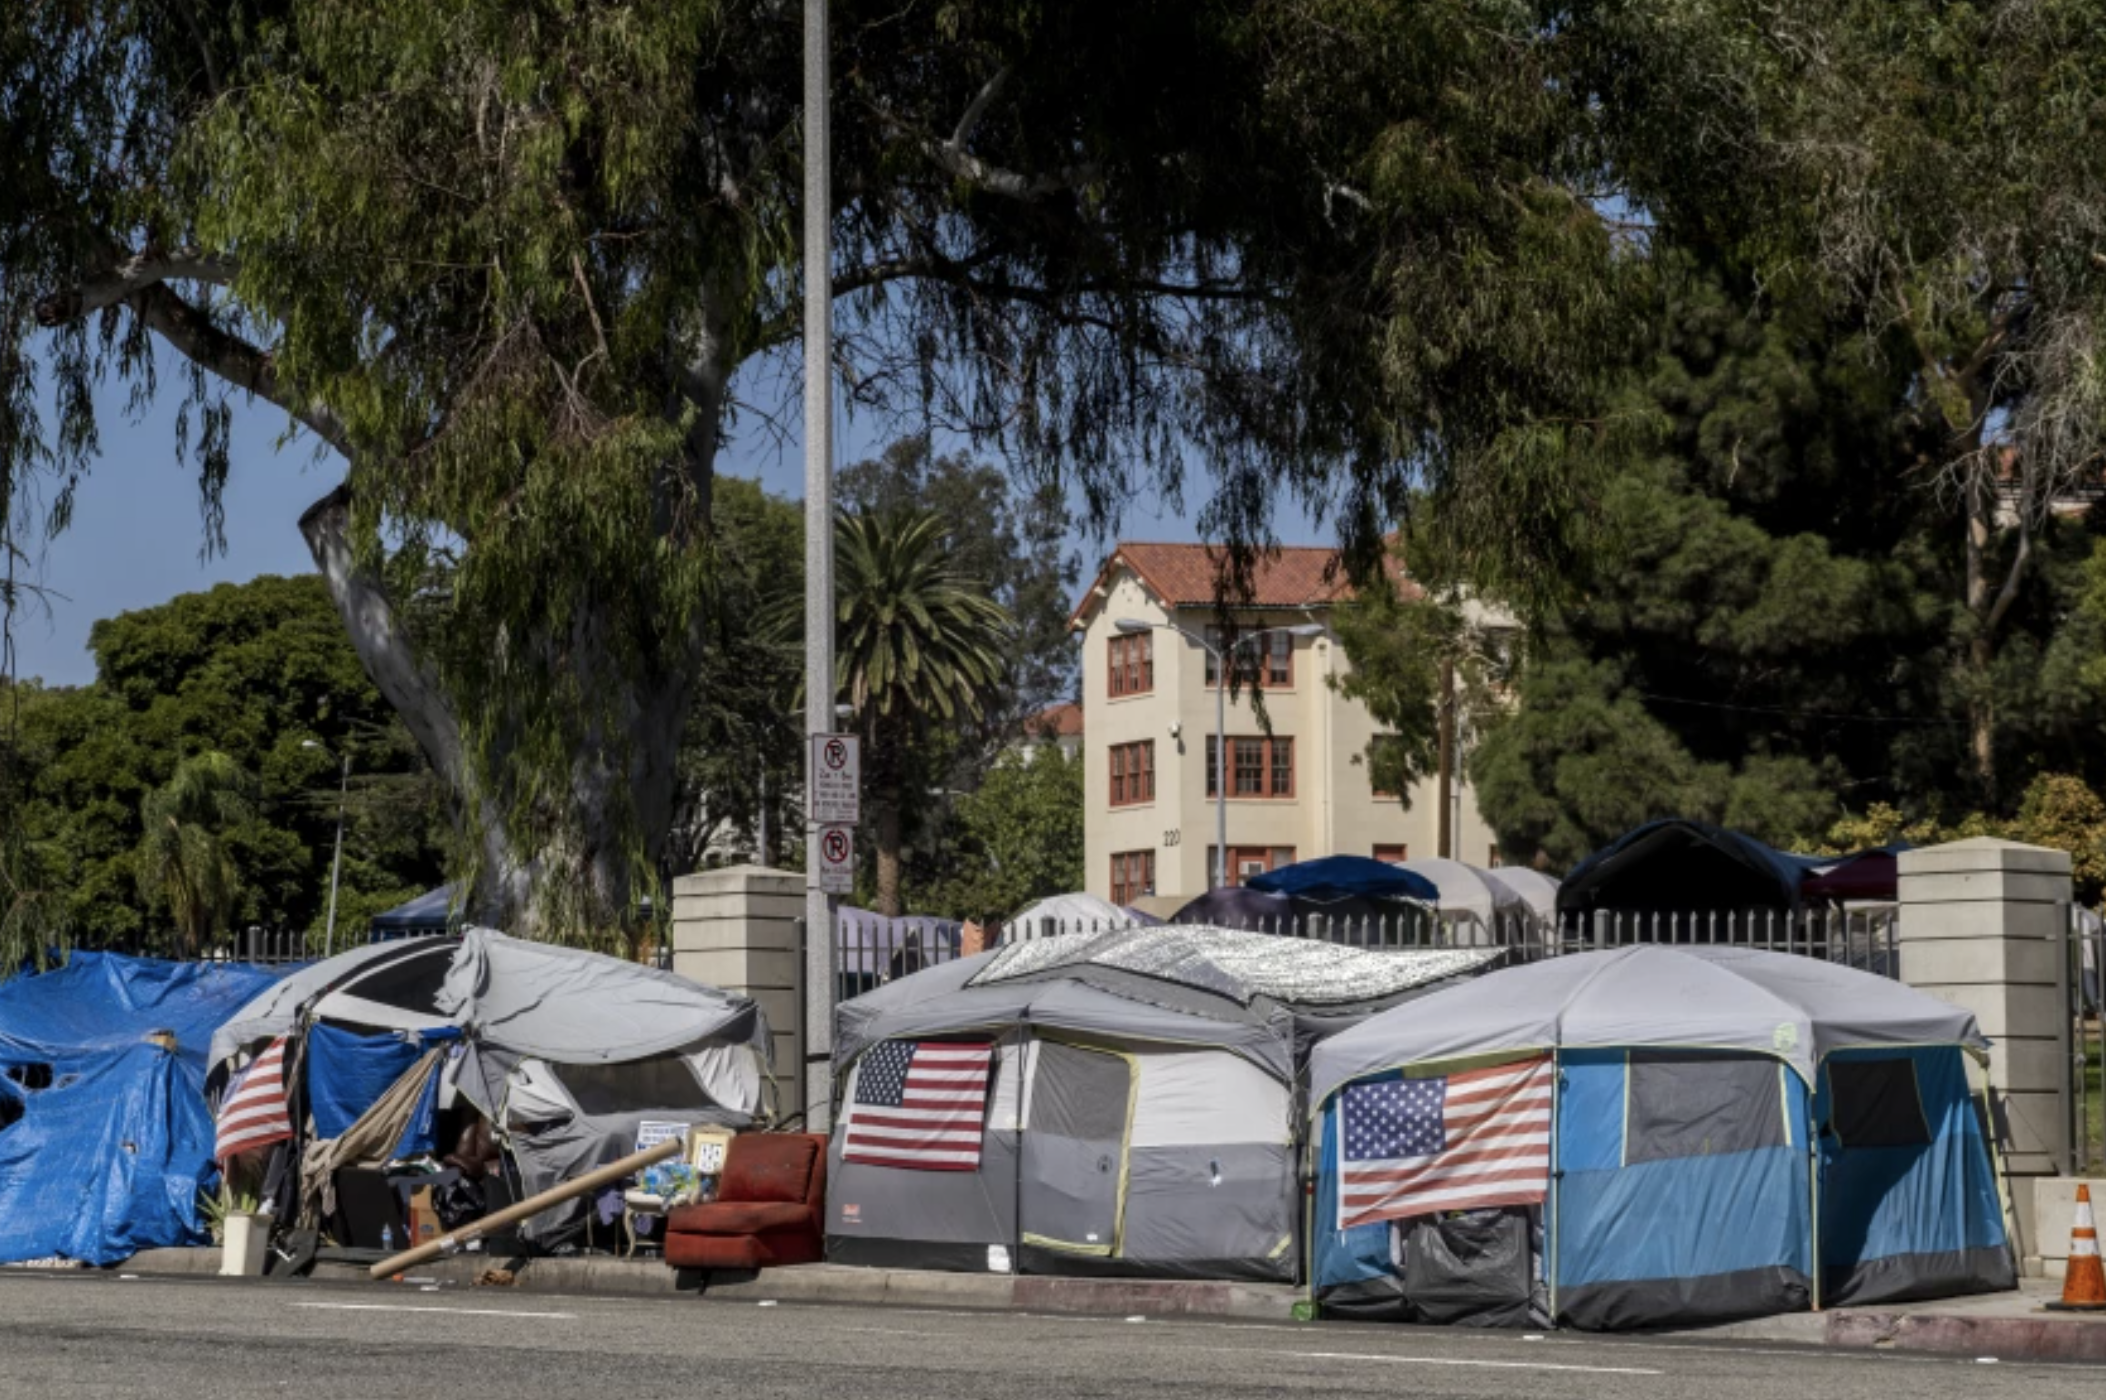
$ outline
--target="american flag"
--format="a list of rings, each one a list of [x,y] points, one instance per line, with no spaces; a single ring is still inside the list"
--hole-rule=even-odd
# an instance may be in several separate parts
[[[293,1137],[283,1079],[283,1064],[286,1040],[281,1036],[260,1053],[230,1090],[221,1107],[216,1130],[215,1159],[223,1162],[232,1155]]]
[[[1547,1191],[1554,1069],[1550,1057],[1543,1056],[1436,1078],[1391,1080],[1350,1086],[1342,1097],[1339,1229],[1429,1213],[1540,1203]]]
[[[922,1042],[888,1040],[869,1050],[861,1061],[845,1127],[843,1161],[927,1170],[976,1170],[979,1165],[992,1050],[992,1043]]]

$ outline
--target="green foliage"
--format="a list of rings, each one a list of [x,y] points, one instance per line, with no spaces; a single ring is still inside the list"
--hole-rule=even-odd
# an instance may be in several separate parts
[[[901,857],[910,784],[932,775],[915,760],[928,751],[931,734],[981,718],[993,687],[1002,679],[1011,628],[1009,616],[988,594],[987,583],[962,573],[954,564],[949,521],[929,510],[898,509],[879,515],[842,514],[838,522],[835,550],[837,607],[836,660],[839,692],[847,697],[865,741],[865,781],[876,813],[877,913],[902,914]]]
[[[777,850],[800,832],[804,720],[797,701],[802,678],[803,517],[801,504],[768,495],[754,482],[729,477],[717,483],[711,505],[716,554],[715,596],[702,666],[712,681],[698,690],[682,740],[679,762],[680,793],[661,873],[663,879],[700,868],[714,842],[747,840],[755,833],[763,809]],[[756,852],[762,863],[770,863],[773,852]]]
[[[0,686],[0,702],[15,716],[21,800],[12,807],[25,856],[15,875],[42,922],[35,938],[23,936],[16,953],[57,941],[146,952],[173,951],[228,924],[321,932],[339,797],[338,753],[352,756],[339,936],[359,936],[365,917],[439,883],[450,824],[444,792],[359,667],[319,579],[262,577],[244,585],[225,585],[97,623],[91,633],[99,678],[90,686],[56,690],[30,681]],[[169,873],[205,898],[162,893]]]
[[[1598,403],[1598,366],[1632,326],[1626,295],[1642,266],[1599,211],[1608,129],[1562,18],[1496,0],[1393,3],[834,6],[833,269],[800,269],[800,35],[774,8],[712,0],[291,0],[227,7],[89,0],[0,9],[0,312],[0,548],[62,526],[98,443],[93,386],[105,376],[152,394],[155,339],[183,358],[184,453],[198,471],[214,540],[232,415],[258,398],[345,462],[344,483],[302,521],[364,658],[460,805],[488,914],[555,937],[599,937],[667,853],[683,718],[723,675],[710,654],[728,584],[708,527],[719,443],[796,338],[795,298],[808,275],[833,277],[845,378],[869,408],[941,422],[999,448],[1049,500],[1076,491],[1100,526],[1136,496],[1182,500],[1189,461],[1214,475],[1203,518],[1245,566],[1283,497],[1334,504],[1362,563],[1407,491],[1431,485],[1459,557],[1477,575],[1544,589],[1584,540],[1590,484],[1621,423]]]
[[[993,920],[1008,917],[1038,899],[1082,889],[1085,874],[1084,779],[1082,759],[1068,757],[1050,741],[1035,744],[1027,758],[1012,750],[997,761],[976,790],[956,800],[954,820],[946,832],[951,875],[914,891],[910,904],[915,911],[963,919]]]
[[[167,783],[146,795],[140,810],[142,837],[134,857],[139,892],[150,914],[170,920],[183,951],[194,954],[212,936],[224,932],[237,900],[241,875],[223,837],[233,826],[254,820],[253,779],[222,752],[208,751],[181,760]]]

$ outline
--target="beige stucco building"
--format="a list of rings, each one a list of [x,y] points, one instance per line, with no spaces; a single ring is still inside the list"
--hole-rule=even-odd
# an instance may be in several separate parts
[[[1209,775],[1217,704],[1206,650],[1171,631],[1120,632],[1120,619],[1174,625],[1208,636],[1216,622],[1213,559],[1204,545],[1126,543],[1108,559],[1070,620],[1082,643],[1088,892],[1164,912],[1210,888],[1216,820]],[[1260,725],[1247,689],[1228,705],[1230,881],[1322,854],[1357,854],[1387,859],[1438,855],[1435,784],[1425,781],[1404,801],[1374,792],[1364,754],[1377,726],[1363,705],[1343,697],[1330,682],[1351,664],[1329,631],[1316,636],[1275,635],[1249,644],[1244,654],[1263,648],[1264,703],[1272,727]],[[1321,624],[1345,587],[1329,574],[1332,550],[1287,549],[1259,565],[1251,607],[1236,613],[1240,630]],[[1475,864],[1497,863],[1496,839],[1476,810],[1474,795],[1458,774],[1456,858]]]

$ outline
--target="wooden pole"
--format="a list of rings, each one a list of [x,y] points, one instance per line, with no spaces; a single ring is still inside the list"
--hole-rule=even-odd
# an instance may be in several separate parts
[[[455,1250],[458,1246],[492,1231],[534,1216],[574,1197],[618,1181],[649,1166],[680,1154],[686,1147],[685,1137],[675,1137],[470,1223],[446,1235],[369,1267],[369,1278],[378,1281]]]

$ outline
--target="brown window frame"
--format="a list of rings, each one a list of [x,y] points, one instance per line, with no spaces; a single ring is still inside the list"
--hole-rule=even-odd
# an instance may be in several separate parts
[[[1229,793],[1230,800],[1255,801],[1282,801],[1295,799],[1297,789],[1293,735],[1230,735],[1227,739],[1229,765],[1234,786]],[[1206,738],[1206,797],[1212,799],[1219,795],[1215,739]],[[1256,771],[1259,783],[1255,790],[1243,790],[1239,777],[1245,768],[1245,745],[1257,745]],[[1286,756],[1284,790],[1280,790],[1281,765],[1278,758],[1283,750]]]
[[[1296,638],[1291,631],[1254,628],[1239,634],[1239,641],[1257,631],[1271,631],[1261,651],[1262,659],[1253,665],[1243,679],[1255,689],[1292,689],[1294,685]],[[1223,645],[1224,635],[1219,627],[1210,625],[1203,631],[1210,648],[1205,653],[1204,687],[1211,690],[1220,684],[1221,669],[1216,659],[1216,650]]]
[[[1146,804],[1155,799],[1154,741],[1150,739],[1112,745],[1108,748],[1108,771],[1110,783],[1110,807],[1121,807]]]
[[[1233,846],[1228,847],[1227,875],[1232,886],[1240,886],[1242,882],[1238,864],[1246,859],[1262,860],[1267,872],[1295,863],[1297,848],[1276,846]],[[1219,846],[1208,845],[1206,857],[1209,888],[1214,888],[1219,866]]]
[[[1112,903],[1124,905],[1131,904],[1136,898],[1153,893],[1155,886],[1155,852],[1152,848],[1134,851],[1116,852],[1111,856],[1112,876]]]
[[[1107,691],[1110,698],[1121,698],[1151,693],[1153,689],[1153,631],[1110,636],[1107,647],[1108,671]]]

